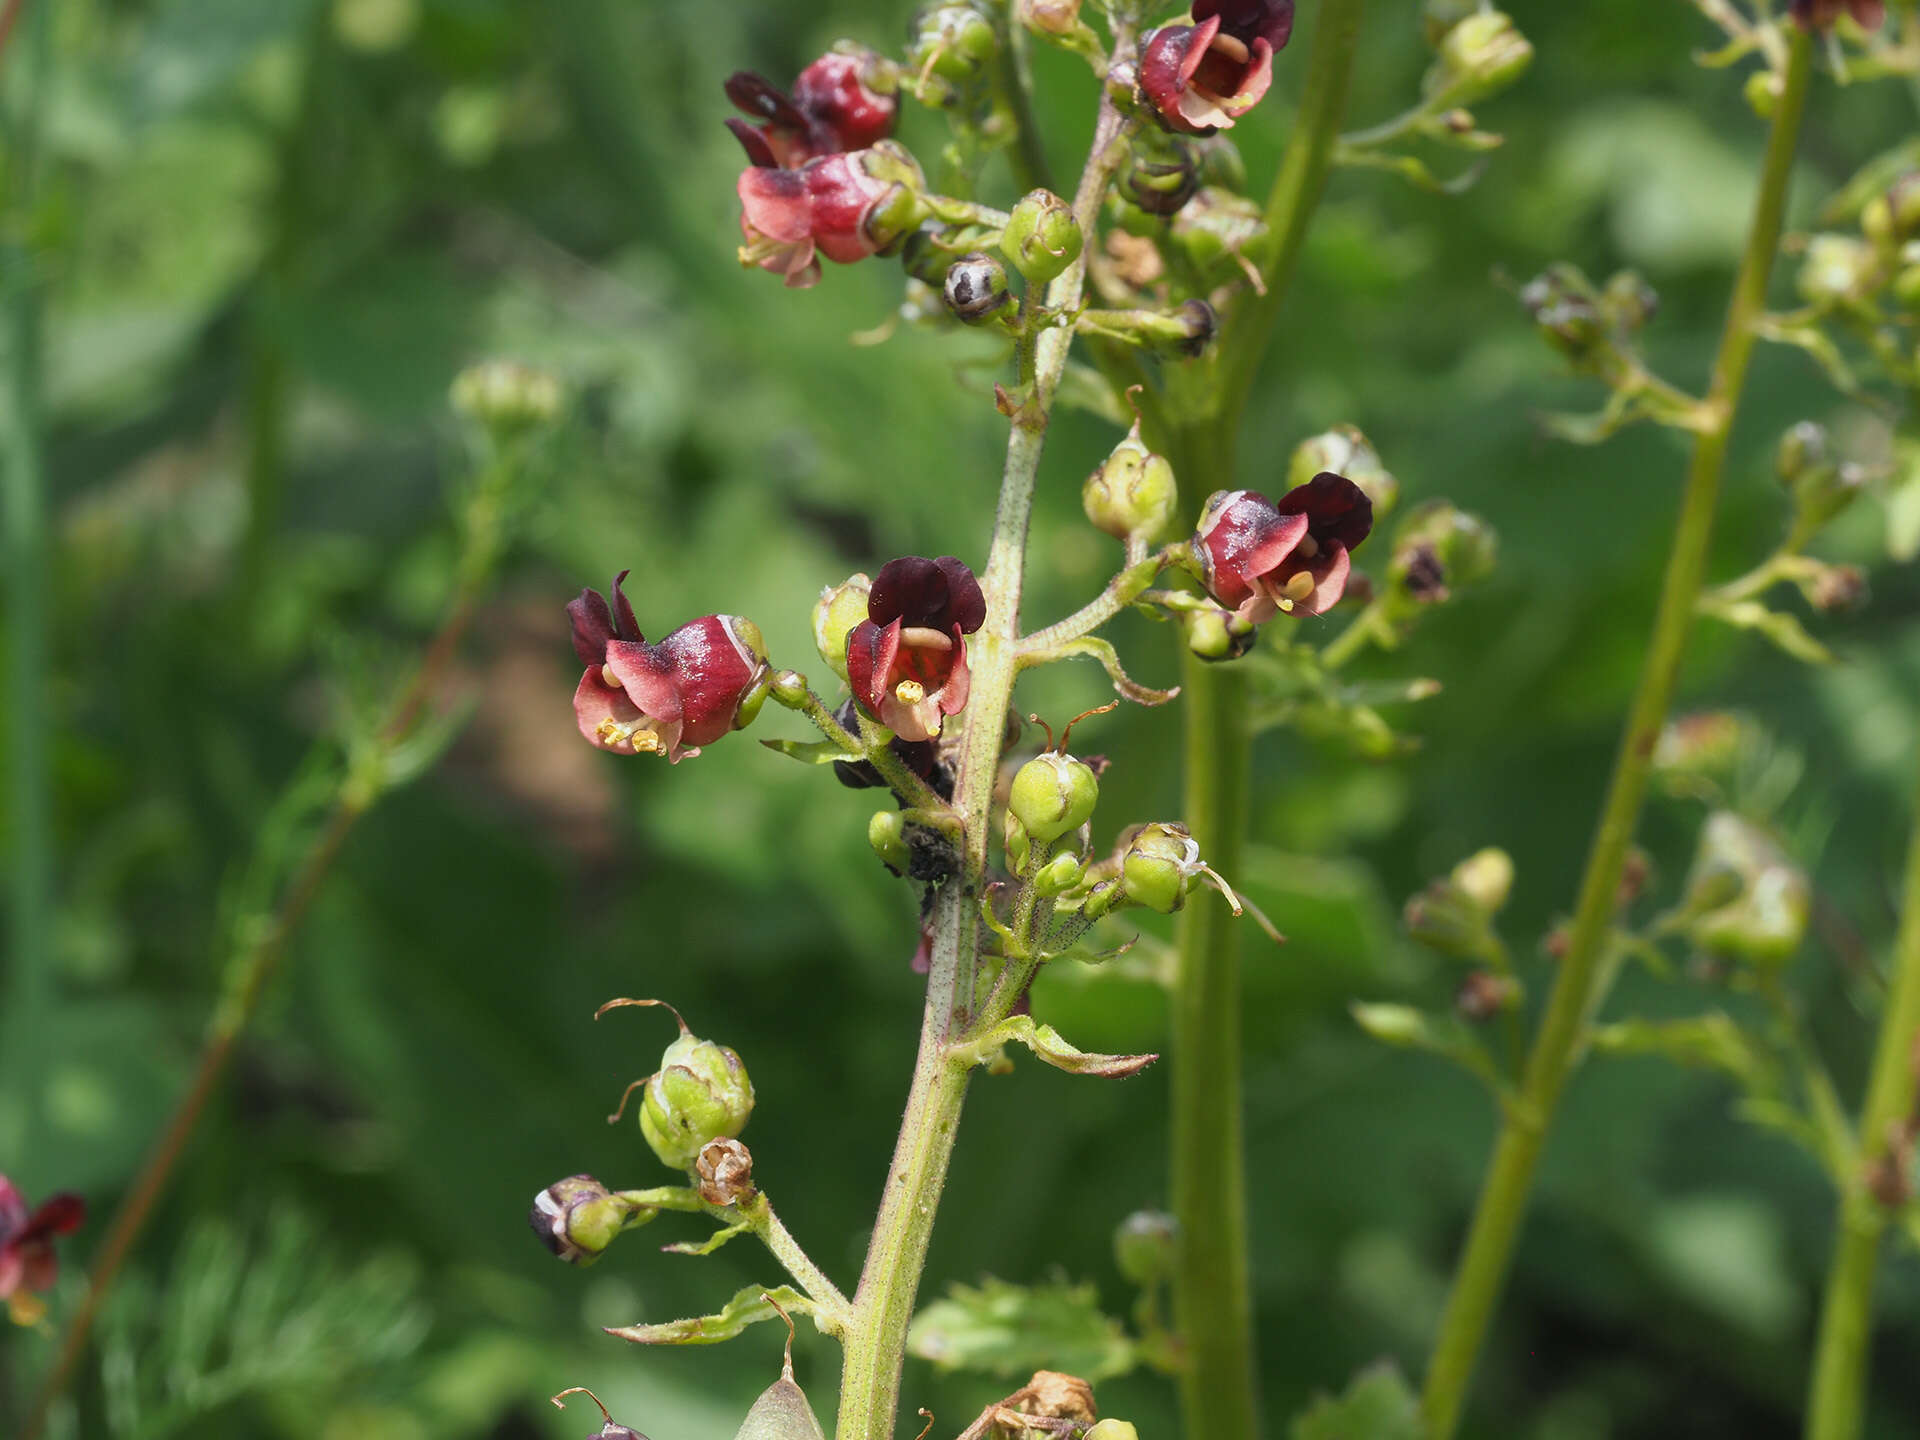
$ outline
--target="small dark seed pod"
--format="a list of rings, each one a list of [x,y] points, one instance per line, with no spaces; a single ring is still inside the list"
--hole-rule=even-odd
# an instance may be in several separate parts
[[[949,267],[945,276],[943,293],[946,304],[956,317],[966,324],[980,324],[999,312],[1009,301],[1005,267],[999,260],[983,251],[974,251],[962,256]]]

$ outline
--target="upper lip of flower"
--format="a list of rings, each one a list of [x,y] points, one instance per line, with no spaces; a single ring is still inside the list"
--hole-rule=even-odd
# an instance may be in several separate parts
[[[801,72],[790,95],[753,71],[737,71],[725,81],[725,92],[736,107],[760,120],[758,124],[732,116],[725,121],[756,167],[795,168],[818,156],[866,147],[891,133],[898,103],[891,94],[878,94],[867,87],[859,54],[834,53],[820,57]]]
[[[1291,38],[1293,0],[1196,0],[1192,13],[1195,24],[1162,26],[1143,46],[1140,72],[1142,89],[1171,127],[1198,134],[1229,126],[1264,95],[1270,84],[1272,57]]]
[[[1372,503],[1357,484],[1333,472],[1323,472],[1287,493],[1277,504],[1252,491],[1232,491],[1211,504],[1201,529],[1199,549],[1209,590],[1223,604],[1233,606],[1258,622],[1281,610],[1318,615],[1332,607],[1344,592],[1350,569],[1349,551],[1365,539],[1372,525]]]

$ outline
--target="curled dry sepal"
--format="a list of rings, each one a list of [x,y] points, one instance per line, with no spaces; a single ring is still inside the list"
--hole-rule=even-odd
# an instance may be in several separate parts
[[[5,1174],[0,1174],[0,1300],[6,1300],[12,1320],[23,1325],[36,1324],[45,1309],[38,1296],[51,1289],[58,1275],[58,1258],[53,1244],[57,1237],[75,1232],[86,1220],[85,1199],[71,1192],[56,1193],[36,1208],[30,1208],[19,1190]]]
[[[870,715],[904,741],[925,741],[940,734],[945,717],[957,714],[966,704],[970,686],[966,636],[978,630],[986,618],[985,597],[971,570],[956,557],[914,557],[891,560],[875,577],[868,600],[868,615],[847,636],[848,677],[855,696]]]
[[[586,667],[575,693],[574,708],[581,735],[599,748],[619,754],[665,754],[672,763],[699,754],[702,747],[751,721],[764,694],[769,669],[759,628],[738,616],[707,616],[684,625],[655,645],[645,642],[621,586],[628,572],[622,571],[611,586],[611,601],[589,588],[568,605],[574,648]]]
[[[1193,24],[1169,24],[1154,31],[1141,47],[1140,89],[1169,130],[1202,135],[1231,126],[1265,94],[1270,85],[1273,55],[1287,44],[1293,27],[1294,0],[1197,0],[1192,9]]]
[[[1244,621],[1259,624],[1282,612],[1322,615],[1344,595],[1350,571],[1350,551],[1365,540],[1372,527],[1373,505],[1363,489],[1345,476],[1323,471],[1274,502],[1251,490],[1215,492],[1205,507],[1193,544],[1209,595]]]

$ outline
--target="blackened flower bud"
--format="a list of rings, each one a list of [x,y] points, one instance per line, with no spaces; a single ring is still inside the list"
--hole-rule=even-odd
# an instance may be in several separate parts
[[[1408,512],[1397,529],[1387,575],[1392,591],[1413,604],[1431,604],[1446,599],[1454,587],[1478,583],[1492,573],[1498,557],[1497,535],[1482,519],[1441,499],[1423,502]]]
[[[1557,262],[1522,288],[1519,298],[1545,339],[1578,365],[1592,362],[1607,337],[1599,312],[1599,299],[1587,277],[1576,266]]]
[[[756,1194],[752,1181],[752,1157],[747,1147],[736,1138],[718,1138],[703,1147],[696,1158],[695,1165],[699,1194],[706,1203],[721,1206],[731,1206]]]
[[[654,1209],[608,1191],[593,1176],[582,1174],[559,1181],[537,1194],[528,1219],[533,1230],[556,1256],[571,1264],[586,1266],[595,1262],[622,1230],[646,1223],[657,1213]]]
[[[1160,151],[1148,154],[1135,153],[1123,171],[1119,185],[1120,193],[1146,214],[1164,217],[1179,211],[1197,192],[1200,182],[1199,156],[1192,146],[1173,141]]]
[[[464,369],[453,381],[450,397],[453,408],[498,435],[513,435],[554,421],[560,413],[563,397],[559,381],[550,374],[516,362],[495,359]]]
[[[1534,49],[1506,14],[1496,11],[1477,11],[1452,26],[1441,39],[1437,59],[1424,80],[1424,91],[1435,104],[1471,106],[1502,91],[1515,82],[1531,63]]]
[[[754,1091],[741,1058],[732,1050],[684,1031],[663,1053],[659,1071],[646,1082],[640,1113],[640,1127],[647,1142],[664,1164],[679,1170],[691,1169],[703,1147],[716,1138],[735,1138],[746,1125],[754,1105]]]
[[[1873,246],[1865,240],[1849,235],[1824,233],[1814,235],[1808,242],[1796,281],[1800,295],[1811,304],[1824,308],[1866,299],[1871,295],[1878,278],[1878,263]]]
[[[943,286],[943,297],[948,308],[956,318],[969,325],[981,324],[1008,310],[1014,302],[1007,285],[1006,271],[1000,261],[984,251],[974,251],[960,257],[946,271]]]
[[[1807,877],[1770,833],[1729,810],[1710,813],[1702,831],[1681,908],[1688,936],[1702,953],[1714,959],[1773,967],[1784,963],[1798,950],[1808,924],[1812,892]]]
[[[813,635],[819,654],[843,680],[847,678],[847,636],[866,616],[872,581],[865,573],[856,573],[839,586],[824,587],[812,613]]]
[[[1138,422],[1083,484],[1083,507],[1089,520],[1100,530],[1118,539],[1150,541],[1166,526],[1178,504],[1177,484],[1169,461],[1145,447]]]
[[[1145,1286],[1160,1283],[1171,1276],[1175,1262],[1178,1237],[1178,1222],[1174,1216],[1165,1212],[1144,1210],[1132,1213],[1124,1219],[1114,1233],[1114,1253],[1117,1266],[1123,1276],[1136,1285]]]
[[[1032,190],[1015,205],[1001,240],[1001,250],[1031,285],[1045,285],[1072,265],[1081,254],[1085,238],[1068,202],[1045,188]]]
[[[1333,472],[1344,476],[1364,492],[1372,504],[1374,518],[1382,518],[1393,510],[1399,497],[1400,487],[1396,477],[1386,469],[1376,450],[1361,430],[1351,424],[1342,424],[1302,442],[1293,452],[1288,471],[1289,488],[1306,484],[1319,472]]]
[[[1098,802],[1098,781],[1093,768],[1075,757],[1048,751],[1023,764],[1013,778],[1008,803],[1009,813],[1018,820],[1032,840],[1044,846],[1084,824],[1091,816]]]

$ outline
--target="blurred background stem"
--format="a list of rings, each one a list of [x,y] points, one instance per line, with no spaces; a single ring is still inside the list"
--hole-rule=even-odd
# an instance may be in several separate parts
[[[1172,1009],[1171,1203],[1179,1223],[1180,1245],[1173,1286],[1176,1326],[1183,1343],[1182,1404],[1185,1434],[1225,1440],[1250,1440],[1258,1431],[1258,1384],[1250,1274],[1243,1117],[1239,931],[1221,904],[1208,897],[1183,910]],[[1298,264],[1345,116],[1364,0],[1320,0],[1300,111],[1265,211],[1276,249],[1262,276],[1265,292],[1248,297],[1227,321],[1213,357],[1170,371],[1159,440],[1191,497],[1235,484],[1237,441],[1251,387]],[[1246,838],[1252,743],[1245,676],[1189,657],[1184,664],[1185,784],[1183,815],[1209,865],[1230,877],[1241,873]]]
[[[22,94],[6,145],[6,172],[10,181],[0,253],[6,322],[5,524],[8,577],[8,759],[9,955],[5,1087],[19,1111],[13,1156],[3,1157],[16,1179],[35,1177],[34,1158],[41,1134],[46,1040],[53,1001],[53,862],[47,666],[49,615],[48,525],[43,448],[43,263],[37,240],[42,120],[51,50],[51,5],[43,0],[20,14],[21,3],[8,4],[0,21],[0,47],[20,29],[23,43],[12,67]]]
[[[1708,392],[1709,425],[1697,438],[1642,677],[1632,704],[1581,885],[1567,948],[1527,1064],[1519,1099],[1508,1108],[1438,1331],[1422,1404],[1431,1440],[1449,1440],[1457,1425],[1481,1346],[1504,1283],[1548,1127],[1581,1043],[1586,1018],[1596,1011],[1610,968],[1602,965],[1625,861],[1641,812],[1654,748],[1668,712],[1703,577],[1726,453],[1780,239],[1786,198],[1811,69],[1812,43],[1795,26],[1783,91],[1776,101],[1758,193]]]
[[[1878,1172],[1887,1174],[1895,1198],[1911,1189],[1911,1119],[1915,1101],[1920,1032],[1920,794],[1916,792],[1913,836],[1909,843],[1900,926],[1894,956],[1894,977],[1881,1025],[1860,1124],[1860,1162],[1842,1194],[1812,1376],[1806,1433],[1810,1440],[1851,1440],[1861,1434],[1865,1412],[1874,1282],[1879,1243],[1888,1219],[1885,1201],[1872,1182]]]

